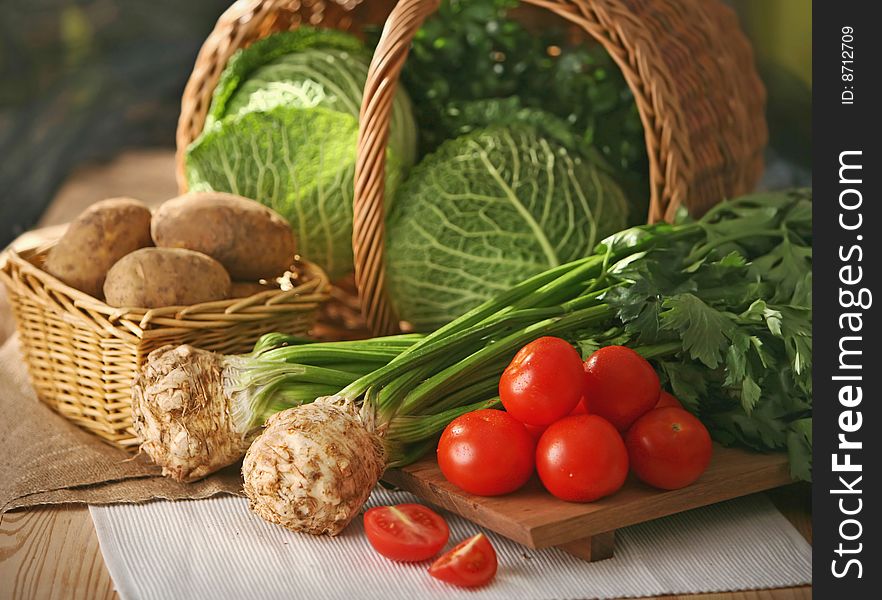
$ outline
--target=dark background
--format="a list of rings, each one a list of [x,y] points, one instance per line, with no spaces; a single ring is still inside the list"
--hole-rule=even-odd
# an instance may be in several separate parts
[[[200,45],[230,0],[0,0],[0,248],[36,223],[64,179],[80,164],[111,159],[125,147],[172,147],[181,94]],[[759,63],[770,92],[769,117],[772,130],[772,148],[767,178],[770,186],[808,182],[811,151],[811,0],[732,0],[754,42]]]

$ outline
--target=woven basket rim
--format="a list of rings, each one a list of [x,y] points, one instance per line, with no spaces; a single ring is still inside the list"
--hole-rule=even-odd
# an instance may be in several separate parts
[[[303,267],[300,275],[304,278],[290,290],[271,289],[248,296],[193,304],[154,308],[132,307],[114,307],[101,300],[68,285],[33,263],[30,259],[46,253],[58,240],[54,240],[32,246],[16,247],[15,241],[0,254],[0,272],[8,288],[14,286],[10,276],[12,269],[16,269],[37,279],[46,287],[70,297],[76,307],[95,312],[104,316],[111,322],[126,320],[136,322],[143,328],[152,323],[196,317],[203,319],[215,315],[219,319],[238,314],[247,315],[250,309],[265,307],[277,310],[288,305],[319,304],[330,298],[330,283],[328,277],[319,266],[303,258],[298,258],[297,263]]]
[[[146,310],[118,309],[72,288],[41,269],[39,259],[55,242],[46,230],[36,235],[25,234],[0,254],[0,279],[6,286],[20,341],[20,348],[30,379],[39,399],[67,419],[116,447],[131,448],[139,443],[132,429],[129,398],[131,381],[151,350],[167,344],[189,344],[224,354],[250,352],[261,335],[275,331],[306,337],[316,320],[321,303],[331,297],[332,288],[322,270],[306,261],[298,270],[305,281],[290,291],[268,290],[246,297],[189,306]]]

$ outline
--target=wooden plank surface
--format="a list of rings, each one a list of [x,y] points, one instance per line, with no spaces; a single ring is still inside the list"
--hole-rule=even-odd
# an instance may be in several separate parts
[[[83,507],[54,507],[7,513],[0,524],[0,599],[91,600],[117,598],[112,582],[101,555],[97,538],[87,509]]]
[[[535,548],[555,546],[664,516],[787,484],[791,482],[785,453],[762,454],[715,444],[712,461],[707,470],[697,482],[680,490],[664,491],[653,489],[630,477],[623,488],[615,494],[592,503],[569,503],[558,500],[544,490],[536,477],[520,490],[512,494],[494,497],[474,496],[463,492],[444,478],[433,455],[403,469],[388,472],[383,479],[432,503],[454,512],[520,543]]]
[[[9,513],[0,521],[0,600],[45,600],[66,599],[110,600],[118,598],[103,560],[88,509],[81,506],[42,507]],[[173,150],[159,151],[152,150],[126,153],[111,163],[80,170],[63,188],[40,225],[52,225],[69,219],[89,203],[115,195],[131,195],[152,203],[174,195]],[[811,498],[809,485],[797,484],[767,492],[770,498],[807,540],[811,543]],[[812,596],[811,585],[792,588],[679,596],[667,596],[665,600],[809,600]]]

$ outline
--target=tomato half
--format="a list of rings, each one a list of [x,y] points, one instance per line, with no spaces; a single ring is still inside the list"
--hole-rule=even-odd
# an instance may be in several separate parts
[[[496,553],[489,540],[482,532],[462,542],[436,560],[429,569],[429,575],[451,584],[464,587],[475,587],[484,585],[493,579],[497,571],[498,565]]]
[[[437,450],[438,464],[446,479],[467,492],[477,495],[488,496],[500,495],[512,492],[524,485],[534,471],[535,441],[523,424],[504,411],[489,409],[482,409],[465,414],[453,420],[442,433]]]
[[[589,414],[596,414],[606,419],[623,432],[640,416],[655,407],[661,391],[659,378],[649,362],[632,349],[622,346],[608,346],[595,351],[585,363],[584,379],[586,407]]]
[[[536,450],[536,466],[540,479],[547,490],[560,499],[576,502],[590,502],[614,493],[624,484],[628,471],[628,454],[620,434],[607,420],[595,415],[579,415],[567,417],[549,426],[540,439]]]
[[[655,407],[656,408],[668,407],[683,408],[683,407],[679,400],[674,396],[668,392],[663,389],[660,394],[659,399]]]
[[[502,374],[499,385],[500,399],[507,412],[523,423],[536,426],[548,425],[570,413],[578,404],[583,392],[583,370],[580,356],[573,346],[561,338],[545,336],[529,343],[520,350]]]
[[[419,504],[401,504],[394,506],[380,506],[369,509],[364,516],[364,525],[367,538],[375,550],[386,558],[397,561],[423,561],[435,556],[447,543],[449,536],[449,528],[443,517],[427,507]]]
[[[635,422],[626,435],[626,441],[632,469],[638,478],[648,484],[663,489],[678,489],[693,483],[706,469],[712,456],[712,443],[708,431],[698,418],[683,409],[672,407],[664,407],[650,411]]]

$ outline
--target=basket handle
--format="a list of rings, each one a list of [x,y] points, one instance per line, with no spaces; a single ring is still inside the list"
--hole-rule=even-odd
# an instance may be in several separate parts
[[[395,7],[387,20],[370,65],[360,113],[353,213],[353,244],[356,284],[363,314],[372,332],[376,335],[390,334],[399,329],[385,290],[385,213],[384,209],[386,153],[391,112],[400,74],[407,57],[412,39],[426,18],[435,12],[440,4],[440,0],[401,0]]]

